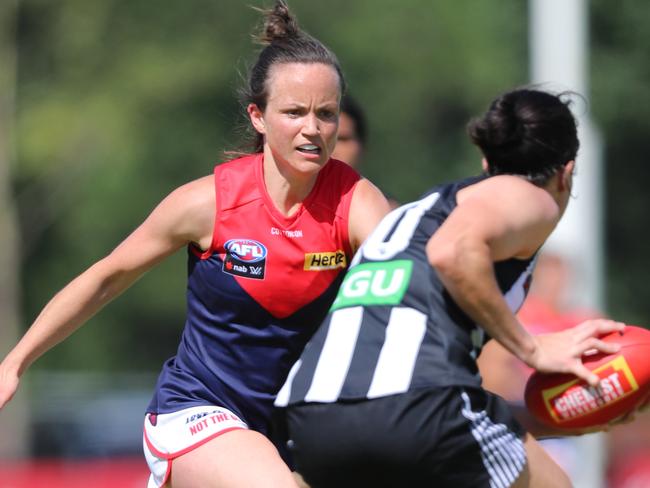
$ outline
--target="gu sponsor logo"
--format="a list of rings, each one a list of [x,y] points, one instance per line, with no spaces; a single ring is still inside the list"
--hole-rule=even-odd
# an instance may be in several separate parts
[[[224,272],[232,275],[255,279],[264,279],[267,250],[265,246],[258,241],[249,239],[232,239],[227,241],[224,245],[226,253],[222,268]]]
[[[619,356],[593,371],[601,378],[599,384],[593,387],[581,380],[576,380],[542,391],[544,402],[551,416],[559,423],[592,413],[618,401],[639,389],[638,385],[624,357]]]
[[[408,287],[412,272],[413,262],[409,260],[397,260],[393,261],[364,263],[350,269],[342,283],[331,309],[335,310],[339,308],[362,305],[396,305],[400,303]]]
[[[305,253],[304,270],[309,271],[315,271],[330,270],[338,268],[345,268],[347,264],[345,253],[341,250],[331,252]]]

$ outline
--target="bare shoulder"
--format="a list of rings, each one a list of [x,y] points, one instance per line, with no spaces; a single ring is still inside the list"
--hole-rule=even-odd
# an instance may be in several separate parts
[[[534,191],[536,189],[541,189],[520,176],[510,175],[499,175],[495,176],[489,177],[468,188],[473,188],[477,190],[477,192],[493,192],[497,191],[502,192],[506,189],[508,193],[516,192],[517,193]]]
[[[183,203],[189,205],[199,205],[202,203],[206,203],[206,200],[210,200],[214,201],[215,197],[214,184],[214,177],[211,175],[207,175],[184,184],[172,191],[168,198],[174,199],[178,203]]]
[[[486,179],[461,191],[458,203],[469,203],[481,205],[486,205],[490,208],[500,207],[509,211],[536,212],[540,218],[547,218],[554,221],[558,216],[558,205],[548,191],[531,183],[523,178],[512,175],[498,175]]]
[[[386,208],[388,208],[388,203],[382,191],[375,185],[366,178],[361,178],[356,185],[353,198],[361,205],[373,205],[375,204],[380,205],[384,203],[386,204]]]
[[[443,241],[453,243],[463,239],[473,242],[482,242],[487,244],[494,260],[507,259],[512,257],[525,258],[530,257],[540,247],[556,226],[561,216],[560,206],[546,189],[534,185],[521,177],[506,175],[501,175],[488,178],[476,184],[460,190],[458,194],[458,204],[446,221],[431,239],[430,246],[440,246]]]
[[[160,204],[155,212],[160,212],[167,218],[171,232],[189,242],[194,242],[202,247],[210,244],[216,211],[216,196],[213,176],[209,175],[186,183],[172,191]]]
[[[365,178],[363,178],[356,183],[350,209],[349,224],[349,229],[350,239],[353,249],[356,250],[372,231],[379,222],[390,210],[389,204],[383,193],[375,185]]]

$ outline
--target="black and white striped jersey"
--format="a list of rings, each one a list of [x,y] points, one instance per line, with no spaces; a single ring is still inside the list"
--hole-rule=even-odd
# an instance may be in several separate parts
[[[429,239],[456,206],[456,194],[460,189],[480,181],[484,177],[474,177],[435,187],[420,200],[406,204],[387,215],[365,242],[356,255],[327,316],[292,369],[284,386],[278,394],[276,405],[281,406],[305,402],[329,402],[385,396],[423,387],[459,385],[464,386],[481,386],[475,359],[487,339],[483,330],[459,308],[441,283],[434,268],[428,263],[425,248]],[[494,267],[498,283],[511,309],[517,311],[526,295],[534,263],[533,258],[526,260],[512,259],[495,263]]]

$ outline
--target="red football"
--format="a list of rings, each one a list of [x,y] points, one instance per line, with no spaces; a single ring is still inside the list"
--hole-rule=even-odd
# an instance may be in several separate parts
[[[617,354],[597,354],[583,357],[583,364],[601,378],[598,386],[592,387],[572,374],[552,374],[536,372],[528,379],[525,392],[525,402],[530,412],[542,422],[558,429],[578,429],[600,426],[634,410],[648,399],[650,391],[650,331],[639,327],[628,325],[622,333],[615,332],[600,338],[606,342],[615,342],[623,346]]]

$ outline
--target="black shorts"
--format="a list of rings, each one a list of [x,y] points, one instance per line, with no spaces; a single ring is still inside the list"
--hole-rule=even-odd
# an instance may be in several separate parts
[[[504,400],[481,389],[452,387],[419,390],[370,400],[327,404],[313,403],[290,406],[286,411],[290,438],[289,445],[298,471],[313,488],[378,487],[494,487],[508,487],[516,480],[527,462],[522,439],[525,432],[514,418]]]

